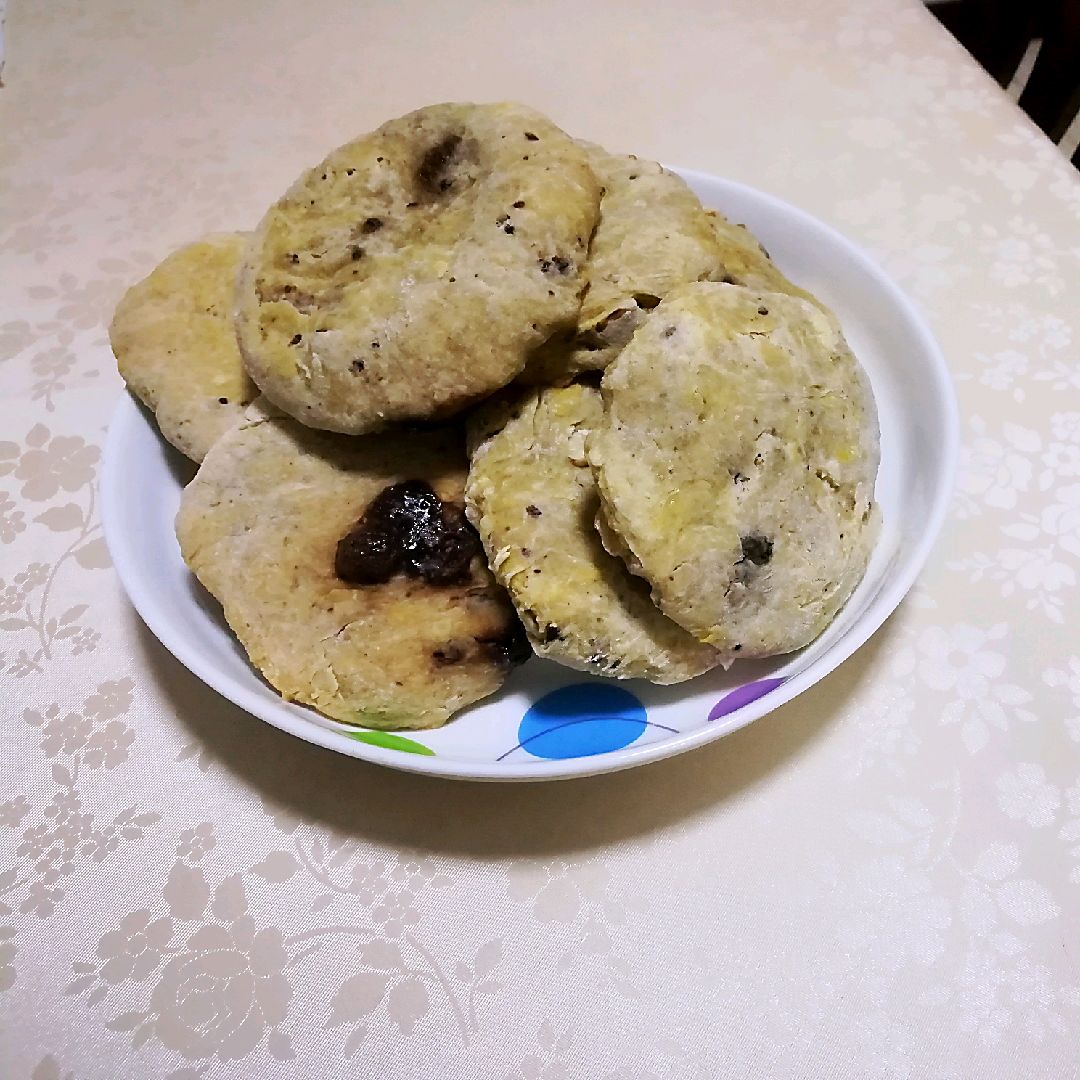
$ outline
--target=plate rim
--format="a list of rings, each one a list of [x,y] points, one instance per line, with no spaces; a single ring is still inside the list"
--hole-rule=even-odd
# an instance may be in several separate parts
[[[921,311],[866,250],[828,223],[774,195],[744,183],[694,169],[667,166],[687,181],[720,185],[759,202],[846,247],[905,320],[930,364],[933,396],[941,406],[943,419],[934,497],[921,534],[912,551],[881,586],[857,621],[817,658],[774,690],[719,720],[669,739],[577,758],[515,762],[465,762],[451,758],[406,753],[362,742],[289,711],[290,702],[268,700],[202,661],[159,604],[152,591],[133,570],[135,539],[119,527],[123,481],[121,445],[138,426],[150,423],[128,391],[122,394],[108,426],[100,477],[101,515],[104,536],[122,587],[142,621],[170,654],[211,689],[249,714],[295,737],[341,754],[407,772],[459,780],[522,782],[576,778],[620,771],[685,753],[740,729],[787,703],[838,668],[884,624],[917,580],[940,533],[954,488],[959,450],[959,407],[946,359]],[[819,671],[827,658],[830,670]]]

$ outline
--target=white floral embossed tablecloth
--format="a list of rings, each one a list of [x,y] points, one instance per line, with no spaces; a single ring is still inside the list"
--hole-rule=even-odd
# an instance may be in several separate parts
[[[13,0],[0,105],[0,984],[0,1076],[5,1080],[328,1077],[634,1080],[714,1077],[1063,1078],[1080,1076],[1080,182],[1076,174],[916,3],[888,0],[457,3],[249,0]],[[954,370],[963,412],[963,465],[950,522],[921,584],[886,627],[835,675],[776,713],[709,748],[631,773],[549,786],[471,786],[395,774],[304,745],[239,712],[196,681],[146,632],[120,590],[101,537],[94,491],[105,430],[119,387],[103,329],[122,289],[178,243],[212,228],[248,227],[302,166],[380,120],[434,99],[525,99],[583,137],[746,181],[794,201],[864,243],[927,311]]]

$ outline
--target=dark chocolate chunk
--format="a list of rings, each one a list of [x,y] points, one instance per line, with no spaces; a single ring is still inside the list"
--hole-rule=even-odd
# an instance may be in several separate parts
[[[369,217],[362,223],[361,230],[362,234],[370,234],[377,231],[383,227],[383,222],[380,218],[374,217]]]
[[[434,517],[416,532],[415,553],[406,565],[407,572],[416,574],[429,584],[438,585],[461,583],[469,579],[471,560],[481,552],[479,537],[469,524],[461,507],[443,503],[438,521]]]
[[[571,266],[570,261],[560,256],[553,256],[550,258],[544,258],[539,261],[539,265],[542,272],[546,273],[553,267],[561,274],[565,274]]]
[[[335,574],[348,584],[363,585],[383,583],[393,577],[401,567],[403,554],[393,533],[370,527],[364,528],[365,519],[361,519],[361,523],[338,542],[335,559]]]
[[[531,517],[537,517],[541,516],[542,512],[539,508],[532,504],[526,505],[526,513]]]
[[[482,552],[479,538],[468,522],[461,507],[443,502],[424,480],[411,480],[387,487],[373,499],[362,517],[338,544],[335,561],[335,574],[350,584],[372,584],[385,582],[399,571],[433,585],[461,584],[469,580],[471,560]]]
[[[741,538],[742,559],[758,566],[766,565],[771,559],[773,551],[773,544],[771,540],[759,534],[753,534]]]

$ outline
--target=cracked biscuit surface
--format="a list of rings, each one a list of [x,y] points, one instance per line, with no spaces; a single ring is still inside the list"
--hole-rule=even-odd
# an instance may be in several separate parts
[[[200,581],[222,605],[226,619],[255,666],[283,697],[312,706],[333,719],[383,729],[437,727],[461,708],[496,691],[512,666],[530,654],[510,601],[488,572],[476,536],[465,523],[462,505],[466,466],[460,429],[450,428],[355,439],[307,429],[258,401],[250,408],[246,419],[214,445],[194,480],[185,488],[175,528],[183,557]]]
[[[537,654],[580,670],[620,678],[646,678],[658,683],[680,683],[717,665],[722,657],[659,612],[649,597],[647,586],[604,548],[594,523],[598,505],[596,485],[584,453],[585,436],[603,417],[599,390],[581,384],[529,393],[520,400],[483,409],[471,423],[475,442],[466,491],[466,509],[479,533],[497,579],[507,588]]]
[[[873,495],[879,455],[877,418],[868,381],[833,319],[806,301],[776,292],[758,292],[732,285],[705,283],[678,288],[656,309],[602,379],[606,413],[586,444],[602,500],[604,534],[633,570],[647,579],[659,608],[702,641],[742,657],[762,657],[808,645],[829,623],[863,575],[878,524]]]
[[[715,280],[724,274],[716,233],[700,201],[680,177],[652,161],[613,153],[583,142],[589,153],[589,163],[603,186],[600,213],[584,270],[588,285],[574,332],[559,336],[535,352],[521,380],[534,384],[563,384],[582,372],[603,369],[615,358],[653,307],[674,287],[699,280]]]
[[[778,268],[762,245],[745,225],[734,223],[717,211],[711,209],[706,215],[718,246],[720,262],[724,269],[720,278],[724,283],[741,285],[754,290],[785,293],[808,301],[830,314],[823,304],[814,295],[791,282]]]
[[[247,241],[246,233],[213,234],[178,249],[126,293],[117,307],[108,333],[120,373],[131,391],[153,412],[160,430],[169,442],[195,462],[201,461],[213,443],[240,419],[245,407],[259,392],[244,370],[232,322],[232,306],[237,272]]]
[[[448,416],[511,381],[524,367],[528,354],[551,335],[575,326],[584,286],[581,270],[599,209],[600,189],[584,150],[542,115],[516,104],[449,104],[421,108],[341,147],[303,175],[265,215],[248,248],[237,291],[237,333],[247,369],[269,400],[307,425],[347,433],[371,432],[395,421]]]

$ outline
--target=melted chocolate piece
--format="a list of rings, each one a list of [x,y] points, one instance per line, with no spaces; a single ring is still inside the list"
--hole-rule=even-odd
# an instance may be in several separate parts
[[[512,623],[496,636],[475,638],[478,645],[482,646],[492,660],[501,666],[508,668],[522,664],[531,658],[533,653],[523,626],[517,618],[513,618]]]
[[[429,148],[424,154],[417,169],[416,176],[421,188],[432,194],[440,194],[452,186],[453,178],[448,175],[450,164],[462,139],[460,135],[450,134]]]
[[[481,547],[479,537],[469,524],[462,508],[451,504],[441,504],[441,522],[437,527],[433,523],[425,527],[422,539],[411,562],[406,564],[406,572],[413,573],[412,569],[429,584],[438,585],[460,583],[469,580],[469,569],[472,558],[480,553]]]
[[[358,525],[338,543],[335,560],[335,573],[342,580],[350,584],[365,585],[385,582],[401,569],[402,553],[394,537],[385,532],[374,529],[364,529]]]
[[[460,584],[469,581],[471,560],[482,551],[479,537],[466,520],[463,510],[456,505],[444,503],[425,481],[410,480],[387,487],[374,498],[358,522],[338,543],[335,559],[335,574],[349,584],[363,585],[383,583],[400,571],[433,585]]]
[[[453,665],[461,662],[465,658],[466,654],[465,650],[459,645],[454,643],[450,643],[441,648],[433,650],[431,654],[434,663],[438,666],[444,666]]]

